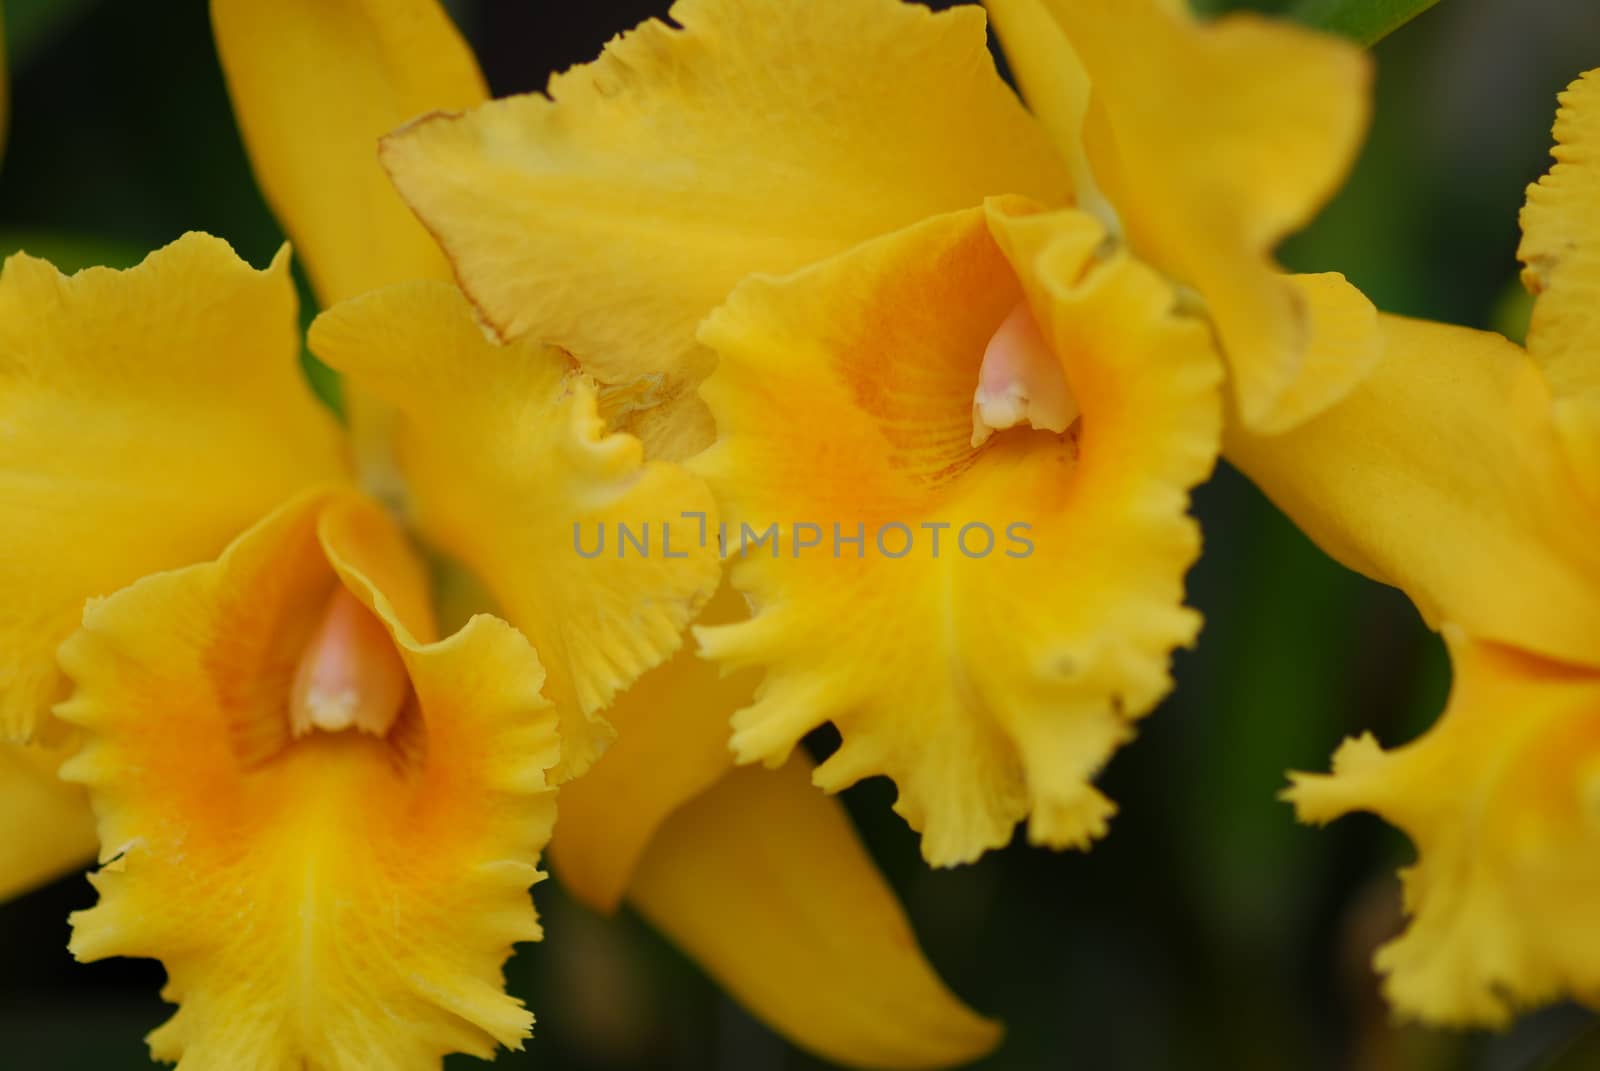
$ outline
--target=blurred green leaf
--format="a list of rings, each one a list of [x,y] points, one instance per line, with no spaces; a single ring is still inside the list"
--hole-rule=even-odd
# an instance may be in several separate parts
[[[5,0],[6,29],[12,67],[17,70],[25,69],[36,54],[56,40],[96,4],[98,0]]]
[[[132,267],[142,260],[146,251],[126,242],[90,235],[41,231],[0,231],[0,258],[21,251],[50,262],[60,271],[70,274],[88,267],[101,266],[120,268]]]
[[[1289,8],[1288,14],[1297,21],[1315,28],[1340,34],[1365,45],[1374,44],[1435,4],[1439,0],[1299,0]]]
[[[1530,324],[1534,300],[1519,277],[1514,277],[1508,284],[1495,304],[1490,317],[1490,327],[1520,345],[1525,342]]]
[[[1549,1063],[1540,1065],[1547,1067],[1549,1071],[1582,1071],[1600,1066],[1600,1019],[1591,1017],[1577,1024],[1566,1044],[1551,1056]]]
[[[310,284],[303,262],[294,257],[291,262],[291,271],[298,297],[302,344],[300,359],[303,374],[314,395],[342,422],[346,420],[342,374],[323,362],[304,345],[311,324],[321,310]]]
[[[308,350],[302,349],[301,356],[302,370],[315,396],[342,421],[345,417],[342,378],[337,371],[325,364]]]

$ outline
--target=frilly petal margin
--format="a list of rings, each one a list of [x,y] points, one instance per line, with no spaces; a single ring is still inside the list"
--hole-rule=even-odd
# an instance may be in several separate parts
[[[840,802],[820,794],[809,782],[810,762],[797,754],[782,770],[737,769],[668,818],[641,861],[629,894],[630,903],[748,1009],[798,1045],[846,1067],[878,1069],[929,1069],[959,1066],[988,1054],[1002,1039],[1002,1026],[973,1012],[945,986],[921,952],[902,907],[856,835]]]
[[[977,204],[987,195],[1016,193],[1064,204],[1071,184],[1045,137],[999,77],[987,48],[982,12],[965,7],[937,13],[897,0],[679,0],[665,21],[650,20],[613,40],[598,59],[552,78],[547,93],[507,98],[462,115],[431,116],[384,139],[382,157],[401,193],[440,240],[463,288],[502,338],[529,334],[569,351],[602,384],[647,386],[657,402],[640,416],[672,406],[672,418],[622,425],[646,439],[649,457],[685,458],[710,442],[710,422],[692,391],[714,362],[695,338],[695,326],[745,276],[756,271],[787,272],[925,217]]]
[[[93,861],[98,846],[93,816],[82,788],[59,780],[57,770],[68,749],[46,749],[30,746],[0,744],[0,903]]]
[[[417,282],[368,293],[321,314],[310,329],[310,347],[322,359],[395,409],[395,458],[410,490],[410,505],[419,533],[474,571],[510,621],[532,641],[549,673],[546,693],[560,712],[564,754],[555,778],[563,781],[586,770],[614,735],[600,711],[623,689],[682,645],[686,627],[717,586],[722,566],[701,525],[717,523],[711,497],[702,482],[676,463],[644,460],[638,439],[608,432],[596,409],[596,386],[566,356],[529,338],[502,347],[486,339],[461,293],[446,284]],[[648,552],[620,544],[619,525],[650,540]]]
[[[544,782],[557,750],[553,713],[538,693],[541,669],[528,643],[504,622],[479,616],[446,640],[422,643],[429,625],[416,595],[424,581],[401,536],[376,505],[348,491],[302,495],[241,536],[218,560],[150,577],[91,605],[60,656],[77,689],[57,713],[84,731],[84,746],[62,774],[87,786],[99,818],[103,867],[93,878],[101,901],[73,917],[72,952],[83,960],[125,955],[162,959],[177,1014],[149,1037],[153,1055],[189,1071],[250,1067],[273,1071],[437,1068],[446,1052],[492,1056],[496,1043],[519,1048],[532,1017],[502,990],[501,967],[514,942],[538,939],[537,920],[526,892],[554,819],[553,793]],[[342,584],[385,624],[409,675],[413,695],[386,738],[350,731],[289,738],[284,706],[297,655],[334,585]],[[394,585],[393,600],[375,584]]]
[[[1347,741],[1335,756],[1332,775],[1295,774],[1287,795],[1304,821],[1322,823],[1354,810],[1373,811],[1405,832],[1417,847],[1419,861],[1403,873],[1410,924],[1401,936],[1379,950],[1376,960],[1392,1004],[1403,1014],[1434,1023],[1504,1025],[1519,1008],[1569,996],[1600,1006],[1600,793],[1600,675],[1469,637],[1457,628],[1444,630],[1457,676],[1446,712],[1429,732],[1409,745],[1385,753],[1369,735]]]
[[[1198,631],[1199,615],[1183,607],[1183,576],[1199,550],[1198,529],[1186,513],[1187,490],[1210,472],[1220,443],[1222,368],[1202,322],[1175,314],[1173,292],[1157,275],[1121,252],[1098,262],[1103,230],[1075,210],[1040,214],[1009,200],[927,221],[790,276],[749,280],[703,325],[702,336],[722,360],[702,390],[718,421],[719,443],[694,463],[716,491],[729,532],[784,530],[778,545],[749,550],[732,575],[757,610],[750,622],[696,630],[705,653],[727,666],[766,670],[755,704],[735,716],[734,747],[741,761],[782,762],[805,732],[831,719],[844,743],[817,771],[817,784],[835,791],[871,774],[888,774],[901,789],[895,809],[924,834],[923,855],[939,866],[963,862],[1004,843],[1025,816],[1036,843],[1083,847],[1103,832],[1112,808],[1089,781],[1169,686],[1168,655]],[[1024,298],[1056,353],[1083,417],[1073,433],[1006,431],[977,452],[970,447],[972,394],[987,339]],[[797,521],[867,535],[860,551],[803,553],[787,529]],[[1033,552],[956,553],[961,528],[985,523],[1000,540],[1029,524]],[[896,526],[949,525],[942,556],[924,535],[898,559],[873,539]]]
[[[92,268],[67,277],[46,262],[20,253],[8,259],[0,279],[0,514],[0,591],[0,738],[28,738],[63,690],[54,648],[76,627],[85,598],[109,593],[147,574],[214,557],[232,538],[303,487],[342,476],[346,464],[335,423],[312,396],[300,373],[297,313],[286,248],[263,272],[252,269],[220,239],[191,232],[126,271]]]
[[[1517,256],[1525,265],[1522,277],[1527,289],[1536,296],[1526,346],[1551,384],[1557,427],[1593,505],[1600,509],[1600,345],[1600,214],[1595,207],[1600,201],[1600,69],[1583,74],[1562,93],[1554,127],[1553,168],[1530,188],[1520,221],[1524,234]]]
[[[1344,377],[1317,374],[1318,396],[1301,385],[1293,409],[1279,409],[1281,397],[1293,388],[1313,345],[1311,318],[1299,291],[1270,259],[1276,243],[1303,225],[1335,190],[1354,160],[1369,117],[1372,63],[1361,50],[1341,39],[1250,14],[1231,14],[1201,23],[1182,4],[1157,0],[1042,0],[1067,39],[1061,63],[1081,63],[1093,90],[1084,128],[1088,157],[1101,190],[1114,207],[1136,254],[1200,293],[1217,328],[1230,369],[1234,401],[1244,422],[1260,434],[1281,431],[1332,403],[1354,386],[1369,358],[1353,364]],[[1365,300],[1353,289],[1344,301]]]

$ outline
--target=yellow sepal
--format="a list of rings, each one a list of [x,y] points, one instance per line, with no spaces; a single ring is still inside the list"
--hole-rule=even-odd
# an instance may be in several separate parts
[[[471,51],[437,0],[211,0],[212,25],[236,118],[263,194],[298,250],[321,303],[325,306],[380,286],[420,278],[449,279],[448,263],[389,183],[376,157],[381,136],[426,112],[472,107],[487,99],[488,93]]]
[[[856,836],[841,805],[809,784],[810,763],[797,757],[781,770],[737,769],[671,816],[652,841],[630,886],[629,902],[746,1008],[796,1044],[843,1066],[872,1069],[929,1069],[961,1066],[986,1054],[1000,1042],[1002,1026],[975,1013],[950,992],[921,953],[902,908]]]
[[[1381,318],[1385,357],[1349,397],[1287,435],[1255,436],[1239,423],[1230,424],[1226,455],[1327,552],[1349,567],[1404,590],[1433,627],[1452,621],[1477,636],[1591,666],[1600,666],[1600,544],[1592,537],[1594,520],[1568,465],[1552,420],[1549,389],[1526,353],[1496,334],[1387,316]]]

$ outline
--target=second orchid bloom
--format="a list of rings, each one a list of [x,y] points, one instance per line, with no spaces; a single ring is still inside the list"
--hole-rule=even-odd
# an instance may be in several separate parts
[[[807,732],[831,720],[844,740],[815,777],[829,791],[886,773],[931,863],[960,863],[1007,842],[1023,818],[1037,843],[1081,847],[1104,832],[1112,808],[1090,779],[1169,688],[1168,659],[1200,626],[1183,604],[1183,576],[1200,548],[1186,493],[1209,473],[1222,441],[1224,374],[1243,418],[1278,429],[1335,401],[1379,353],[1372,307],[1337,277],[1291,278],[1272,269],[1269,248],[1336,186],[1362,135],[1368,70],[1359,51],[1328,38],[1242,15],[1202,26],[1168,4],[1006,2],[992,7],[1033,115],[996,74],[977,8],[937,13],[895,0],[830,0],[805,5],[684,0],[667,23],[648,22],[613,42],[600,59],[552,79],[548,92],[421,120],[384,140],[384,165],[453,261],[460,284],[501,337],[536,337],[570,352],[613,400],[613,422],[640,435],[649,457],[694,458],[736,533],[777,531],[775,546],[746,547],[731,576],[754,610],[749,619],[699,629],[703,650],[726,667],[763,673],[755,699],[732,717],[740,760],[781,763]],[[1031,534],[1029,552],[977,548],[1014,525]],[[802,546],[801,524],[827,533],[819,549]]]

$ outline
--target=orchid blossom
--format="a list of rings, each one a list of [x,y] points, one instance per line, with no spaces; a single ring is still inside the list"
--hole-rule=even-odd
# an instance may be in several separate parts
[[[1007,842],[1023,819],[1039,844],[1083,847],[1103,833],[1114,807],[1090,781],[1170,687],[1169,653],[1196,637],[1200,617],[1182,605],[1184,574],[1200,549],[1186,494],[1209,473],[1221,445],[1224,375],[1241,421],[1279,431],[1335,402],[1370,367],[1379,343],[1372,306],[1338,276],[1289,277],[1271,265],[1270,248],[1334,190],[1366,123],[1368,63],[1350,44],[1250,15],[1200,24],[1177,3],[1007,0],[990,8],[1029,107],[997,75],[978,8],[934,12],[899,0],[680,0],[667,22],[647,21],[536,93],[427,117],[384,139],[382,156],[401,193],[440,241],[462,287],[497,336],[556,344],[598,381],[609,419],[641,437],[648,457],[688,459],[717,494],[736,586],[755,612],[699,622],[701,649],[726,670],[759,673],[757,692],[730,712],[738,760],[783,764],[810,730],[832,721],[844,742],[814,775],[831,792],[873,775],[888,775],[931,863],[962,863]],[[707,715],[707,754],[727,728]],[[769,546],[749,547],[744,532],[778,533]]]

